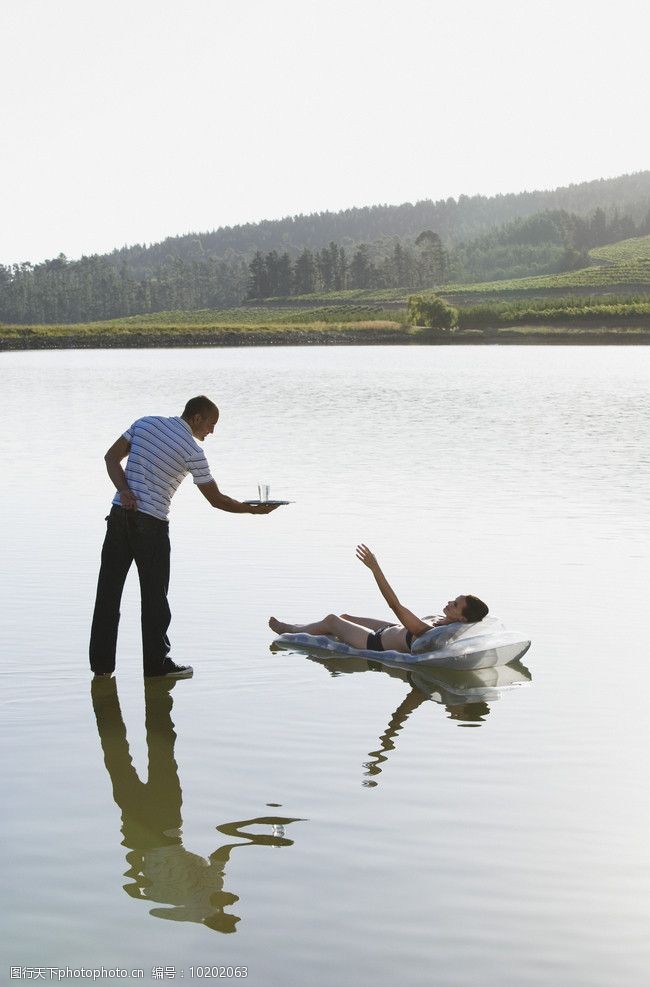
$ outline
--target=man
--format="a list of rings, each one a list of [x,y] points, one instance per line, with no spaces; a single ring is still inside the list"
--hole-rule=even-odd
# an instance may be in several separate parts
[[[212,506],[231,513],[268,514],[278,506],[271,504],[246,504],[223,494],[210,474],[208,462],[196,440],[202,441],[213,432],[219,417],[218,407],[204,395],[190,399],[180,417],[147,417],[139,419],[113,444],[104,457],[108,474],[117,491],[107,521],[107,531],[103,546],[89,651],[91,668],[96,676],[110,676],[114,671],[121,596],[125,580],[131,564],[135,559],[140,583],[144,675],[148,677],[187,678],[193,675],[193,667],[176,665],[169,657],[170,646],[167,633],[171,617],[167,597],[169,582],[170,552],[168,516],[171,498],[186,475],[190,472],[198,488]],[[126,471],[120,465],[127,456]]]

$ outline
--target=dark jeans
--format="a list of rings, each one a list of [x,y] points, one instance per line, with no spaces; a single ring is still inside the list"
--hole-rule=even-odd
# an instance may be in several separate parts
[[[107,531],[103,546],[89,651],[91,669],[97,673],[114,672],[121,597],[125,580],[134,559],[138,570],[141,594],[141,617],[144,675],[161,675],[170,647],[167,632],[171,618],[167,597],[170,567],[169,523],[143,513],[114,506],[107,518]]]

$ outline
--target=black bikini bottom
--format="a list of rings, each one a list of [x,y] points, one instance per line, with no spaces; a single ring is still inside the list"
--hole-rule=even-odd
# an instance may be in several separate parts
[[[382,628],[377,631],[369,633],[367,638],[366,649],[374,651],[381,652],[384,650],[381,640],[381,633],[387,628]]]
[[[381,640],[382,633],[389,627],[396,626],[398,625],[387,625],[378,630],[368,634],[366,649],[380,652],[385,651]],[[413,633],[407,630],[406,635],[406,644],[410,652],[411,644],[413,637]]]

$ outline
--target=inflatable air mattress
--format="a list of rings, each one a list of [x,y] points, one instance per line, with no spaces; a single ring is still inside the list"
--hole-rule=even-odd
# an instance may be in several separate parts
[[[488,617],[474,624],[458,623],[435,627],[414,642],[413,653],[386,651],[378,652],[365,649],[356,649],[334,638],[327,636],[317,636],[301,633],[280,635],[274,642],[275,646],[288,650],[308,653],[313,652],[378,659],[385,664],[398,664],[402,666],[437,666],[443,668],[462,670],[487,668],[509,664],[522,658],[532,643],[519,633],[506,631],[502,623],[494,617]]]

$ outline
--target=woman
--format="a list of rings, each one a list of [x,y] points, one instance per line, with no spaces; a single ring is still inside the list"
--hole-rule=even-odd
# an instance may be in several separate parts
[[[356,548],[357,558],[371,570],[383,597],[400,623],[390,625],[384,620],[343,614],[339,616],[330,614],[320,621],[304,625],[283,623],[272,616],[268,624],[275,633],[304,633],[312,635],[331,635],[359,650],[411,652],[414,640],[433,628],[459,622],[473,623],[482,620],[488,613],[488,606],[474,595],[461,595],[450,601],[443,608],[444,615],[428,621],[418,617],[401,604],[385,577],[374,555],[366,545],[362,544]]]

